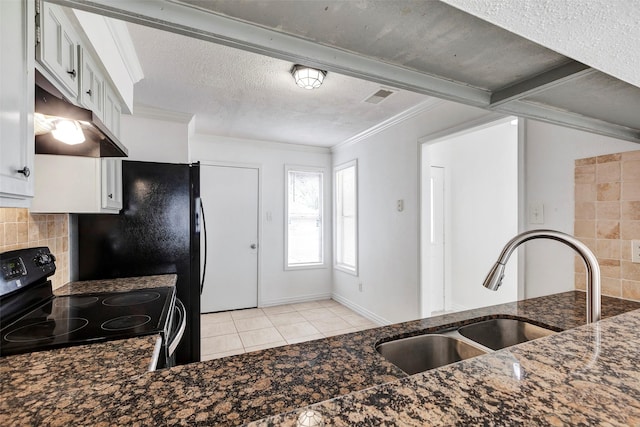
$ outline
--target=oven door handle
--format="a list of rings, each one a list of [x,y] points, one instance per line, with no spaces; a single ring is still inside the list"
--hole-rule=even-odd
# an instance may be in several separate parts
[[[183,336],[186,328],[186,311],[184,306],[180,299],[176,299],[175,309],[177,313],[179,321],[179,324],[175,333],[170,339],[170,342],[168,346],[168,352],[169,356],[173,355]]]

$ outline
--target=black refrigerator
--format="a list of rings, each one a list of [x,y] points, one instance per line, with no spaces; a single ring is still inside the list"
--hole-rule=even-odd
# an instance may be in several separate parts
[[[130,161],[123,161],[122,169],[123,191],[123,207],[119,214],[77,214],[77,250],[78,280],[104,279],[173,273],[177,274],[177,296],[185,306],[187,314],[187,324],[184,336],[177,350],[176,363],[183,364],[200,360],[200,197],[200,173],[199,164],[177,164]]]

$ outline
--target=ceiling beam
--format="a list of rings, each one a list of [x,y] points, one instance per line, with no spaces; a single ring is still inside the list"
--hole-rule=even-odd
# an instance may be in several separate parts
[[[362,79],[393,87],[478,107],[488,107],[490,99],[490,91],[434,75],[413,70],[334,47],[323,45],[298,37],[248,23],[233,18],[212,13],[187,5],[165,0],[130,0],[124,1],[102,0],[48,0],[54,3],[164,30],[288,61],[293,64],[297,63]]]
[[[541,92],[586,75],[593,73],[595,70],[586,65],[576,61],[572,61],[532,77],[493,92],[491,96],[490,107],[494,108],[503,104],[524,98],[531,95]]]
[[[494,109],[495,111],[519,116],[534,119],[545,122],[572,128],[609,137],[640,143],[640,131],[635,129],[578,114],[572,112],[560,110],[554,107],[522,100],[517,100]]]
[[[229,17],[205,11],[169,0],[47,0],[54,3],[172,32],[276,58],[378,83],[384,85],[491,110],[509,115],[517,115],[613,137],[640,143],[640,131],[635,129],[561,110],[553,107],[522,101],[524,97],[583,76],[594,71],[583,64],[573,61],[518,83],[510,85],[493,93],[461,82],[409,69],[374,58],[317,43],[272,29],[265,28]]]

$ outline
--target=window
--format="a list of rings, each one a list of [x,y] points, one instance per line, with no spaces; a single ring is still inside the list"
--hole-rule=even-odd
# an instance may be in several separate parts
[[[323,216],[323,173],[322,169],[308,168],[286,167],[287,195],[286,208],[285,247],[286,265],[287,269],[293,268],[316,267],[324,265]]]
[[[357,196],[357,161],[353,161],[339,166],[335,169],[335,267],[357,275],[357,262],[358,254],[357,248],[358,218],[357,213],[358,209]]]

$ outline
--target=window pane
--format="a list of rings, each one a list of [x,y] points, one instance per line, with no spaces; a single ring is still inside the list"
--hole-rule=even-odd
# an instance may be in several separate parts
[[[288,170],[288,223],[287,236],[288,252],[287,257],[289,266],[323,263],[323,253],[322,196],[322,172]]]
[[[337,171],[335,175],[336,187],[335,201],[336,205],[336,265],[356,270],[357,246],[357,195],[356,166],[350,166]]]

